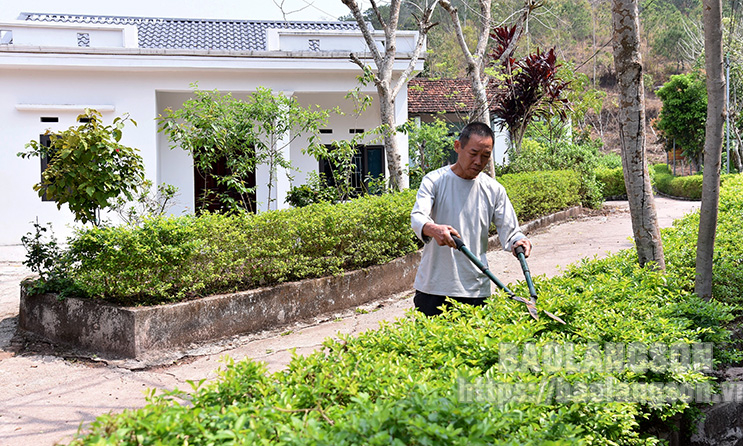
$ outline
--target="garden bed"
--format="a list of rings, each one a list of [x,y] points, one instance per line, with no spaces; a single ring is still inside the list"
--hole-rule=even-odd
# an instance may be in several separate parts
[[[99,300],[75,298],[58,299],[55,293],[29,296],[22,287],[19,316],[19,329],[41,337],[52,342],[71,346],[83,353],[88,353],[103,357],[144,359],[157,356],[166,350],[183,348],[193,343],[202,343],[240,334],[250,333],[287,324],[326,313],[354,307],[383,296],[387,296],[408,290],[412,287],[420,256],[418,251],[391,262],[339,275],[286,283],[275,286],[234,293],[210,296],[185,302],[152,306],[120,307]]]

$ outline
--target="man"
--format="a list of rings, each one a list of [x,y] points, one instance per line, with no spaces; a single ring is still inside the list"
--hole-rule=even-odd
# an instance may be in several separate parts
[[[491,283],[470,260],[457,250],[452,236],[460,237],[473,253],[485,264],[490,223],[495,223],[501,243],[505,250],[513,250],[516,246],[523,245],[527,258],[531,250],[531,244],[520,230],[515,212],[502,185],[482,172],[491,156],[494,142],[494,134],[488,125],[480,122],[472,122],[464,128],[454,146],[457,157],[456,163],[428,173],[423,179],[411,215],[411,225],[416,234],[425,244],[415,282],[416,294],[413,301],[418,310],[429,316],[440,314],[447,297],[457,301],[474,305],[483,305],[485,299],[491,295]]]

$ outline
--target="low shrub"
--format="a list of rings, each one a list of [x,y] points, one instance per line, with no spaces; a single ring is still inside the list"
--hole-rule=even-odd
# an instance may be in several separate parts
[[[739,290],[743,282],[743,243],[739,243],[743,235],[743,228],[741,228],[741,219],[743,215],[743,174],[730,174],[725,180],[720,194],[713,266],[713,296],[720,301],[743,306],[743,296]],[[676,222],[672,228],[666,229],[663,240],[667,263],[671,262],[677,275],[681,276],[691,289],[695,279],[696,250],[699,222],[699,213],[693,213]]]
[[[667,164],[657,164],[653,166],[653,183],[658,192],[668,196],[697,200],[701,200],[702,192],[703,175],[700,173],[688,176],[674,176]],[[721,186],[729,179],[738,174],[721,174],[720,179]]]
[[[692,199],[700,199],[702,191],[702,180],[703,178],[701,174],[690,176],[675,176],[671,173],[666,164],[659,164],[654,166],[653,182],[656,189],[663,194],[676,197]]]
[[[501,173],[514,173],[555,170],[574,170],[580,174],[580,181],[578,190],[583,205],[593,208],[599,208],[603,200],[600,183],[596,180],[596,170],[601,166],[614,165],[617,156],[609,156],[608,158],[600,153],[595,145],[580,145],[562,142],[550,147],[533,140],[525,139],[518,154],[509,154],[510,163]]]
[[[416,250],[418,246],[409,224],[409,215],[416,192],[407,191],[400,194],[364,197],[342,204],[319,203],[296,209],[250,214],[227,215],[211,214],[147,220],[141,227],[103,227],[80,231],[70,240],[69,250],[77,262],[72,273],[78,286],[89,296],[111,300],[144,303],[182,299],[222,291],[243,289],[338,273],[386,262]]]
[[[581,203],[581,197],[579,193],[581,180],[580,175],[574,171],[565,170],[561,171],[541,171],[506,174],[498,177],[498,181],[505,187],[520,221],[527,221],[537,217],[549,214]]]
[[[601,188],[604,199],[617,199],[626,198],[626,188],[624,180],[623,168],[621,167],[611,168],[613,169],[601,168],[596,171],[596,175],[597,181],[601,184]]]
[[[353,337],[325,340],[323,349],[305,357],[295,356],[286,370],[268,375],[264,366],[249,359],[236,363],[229,359],[219,378],[210,384],[193,384],[192,394],[176,391],[152,397],[145,408],[100,416],[74,445],[208,444],[339,445],[367,444],[542,445],[658,445],[664,442],[643,430],[643,423],[661,424],[675,416],[693,412],[684,396],[691,389],[699,399],[715,388],[706,370],[721,361],[731,333],[722,328],[734,318],[732,307],[716,301],[705,302],[692,293],[693,281],[687,266],[694,261],[695,218],[693,214],[663,233],[668,268],[666,273],[639,268],[634,250],[628,250],[601,260],[585,260],[569,268],[565,275],[551,279],[535,278],[541,307],[560,315],[568,323],[563,327],[546,318],[534,322],[522,306],[498,294],[483,307],[455,305],[439,317],[429,318],[414,314]],[[726,282],[726,274],[739,274],[741,257],[739,220],[743,207],[743,179],[730,180],[721,198],[721,230],[730,231],[718,240],[715,282]],[[523,282],[513,287],[517,293],[527,293]]]

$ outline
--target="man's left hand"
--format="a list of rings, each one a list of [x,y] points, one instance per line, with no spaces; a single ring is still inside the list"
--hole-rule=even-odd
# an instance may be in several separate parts
[[[512,247],[512,252],[515,257],[517,257],[516,250],[514,249],[518,246],[523,246],[525,251],[524,254],[525,257],[528,258],[530,254],[532,248],[532,244],[531,243],[527,238],[523,238],[514,243]]]

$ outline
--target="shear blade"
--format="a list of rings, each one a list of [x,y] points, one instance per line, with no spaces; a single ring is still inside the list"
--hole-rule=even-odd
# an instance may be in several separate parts
[[[527,305],[529,307],[529,311],[536,320],[538,318],[535,315],[537,311],[536,305],[537,301],[533,295]],[[546,310],[542,310],[542,312],[552,319],[562,324],[567,325],[561,318]],[[533,307],[534,313],[531,312]]]
[[[560,324],[566,325],[566,323],[559,317],[550,312],[543,310],[544,313],[549,317],[556,321],[562,323]]]

